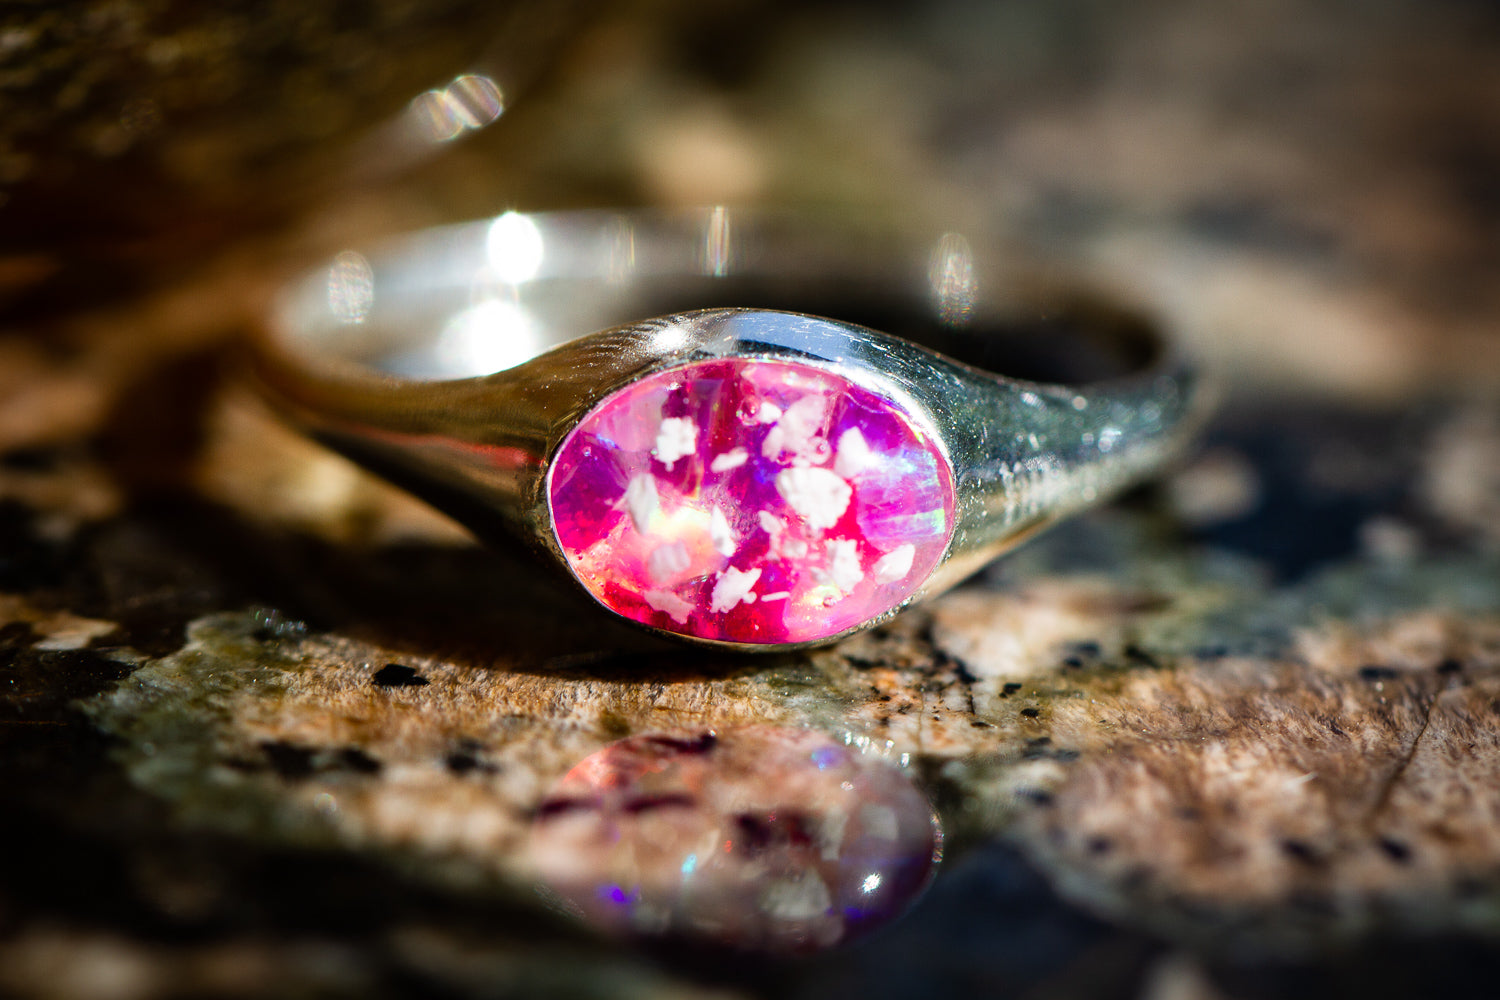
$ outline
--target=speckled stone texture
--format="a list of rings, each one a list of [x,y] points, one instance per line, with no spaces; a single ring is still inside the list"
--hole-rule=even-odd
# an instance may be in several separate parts
[[[603,605],[632,620],[696,638],[751,644],[799,643],[828,639],[879,617],[909,598],[939,563],[953,530],[955,503],[951,469],[933,437],[895,404],[831,371],[796,361],[705,361],[650,376],[612,394],[586,415],[559,449],[549,476],[549,498],[556,536],[573,572]]]

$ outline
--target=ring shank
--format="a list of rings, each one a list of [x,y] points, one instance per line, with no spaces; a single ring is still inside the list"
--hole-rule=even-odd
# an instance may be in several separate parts
[[[1150,325],[1095,296],[1049,286],[994,252],[986,259],[952,232],[930,240],[814,224],[774,214],[710,209],[679,212],[569,212],[506,216],[426,231],[393,243],[368,257],[348,251],[284,295],[271,325],[274,344],[304,363],[424,380],[471,378],[510,368],[583,335],[648,317],[713,307],[754,307],[829,316],[892,333],[996,374],[1053,384],[1085,384],[1143,372],[1162,363],[1163,340]]]
[[[563,562],[545,493],[548,467],[565,437],[596,404],[636,381],[708,356],[797,360],[841,373],[893,401],[929,427],[951,467],[955,497],[953,532],[945,559],[912,600],[942,591],[1038,530],[1133,483],[1161,466],[1189,437],[1207,410],[1204,383],[1155,328],[1121,309],[1033,282],[1001,258],[993,265],[955,233],[929,241],[897,240],[768,216],[713,210],[678,214],[569,212],[501,218],[420,233],[368,257],[348,252],[289,291],[272,317],[256,358],[257,375],[273,400],[320,439],[440,506],[485,537],[518,533]]]

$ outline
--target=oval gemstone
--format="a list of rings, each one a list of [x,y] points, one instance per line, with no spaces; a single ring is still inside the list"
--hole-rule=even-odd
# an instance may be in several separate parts
[[[574,574],[602,604],[627,618],[678,634],[736,643],[767,644],[818,641],[847,631],[901,604],[922,584],[941,559],[953,528],[955,500],[950,466],[934,440],[892,402],[836,374],[811,365],[783,360],[720,359],[698,362],[643,378],[603,399],[572,431],[554,458],[548,487],[555,534]]]
[[[741,951],[805,953],[845,942],[902,914],[928,883],[940,856],[941,828],[925,796],[900,769],[813,731],[754,726],[741,728],[636,736],[614,743],[576,764],[539,805],[531,833],[529,860],[538,877],[586,919],[607,932],[705,937]]]

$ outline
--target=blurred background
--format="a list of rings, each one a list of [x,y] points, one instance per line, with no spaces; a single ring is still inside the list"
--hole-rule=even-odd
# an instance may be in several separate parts
[[[347,240],[515,207],[772,202],[822,204],[1009,236],[1021,247],[1069,257],[1161,310],[1243,377],[1373,397],[1424,385],[1486,385],[1495,364],[1498,145],[1496,15],[1481,3],[1132,2],[865,4],[830,3],[504,2],[198,4],[104,0],[12,6],[0,37],[0,281],[9,332],[195,280],[258,255],[284,267]]]
[[[1500,15],[1475,2],[1133,2],[865,4],[748,2],[394,2],[200,4],[103,0],[11,6],[0,43],[0,450],[44,445],[86,429],[164,358],[184,358],[239,334],[285,277],[331,253],[397,231],[519,208],[768,202],[953,229],[1059,266],[1155,313],[1229,376],[1234,390],[1387,408],[1415,398],[1485,397],[1500,377],[1500,290],[1493,278],[1500,255]],[[180,378],[172,394],[191,407],[205,401]]]
[[[1472,2],[1131,2],[865,4],[749,2],[393,2],[199,4],[103,0],[13,5],[0,32],[0,451],[33,449],[103,433],[130,489],[179,483],[198,454],[216,368],[204,355],[251,327],[280,282],[318,260],[389,233],[517,208],[774,203],[955,231],[1072,274],[1156,315],[1227,376],[1231,398],[1392,412],[1431,400],[1467,402],[1442,442],[1459,457],[1419,489],[1491,541],[1498,427],[1486,400],[1500,378],[1500,120],[1500,14]],[[1187,494],[1244,505],[1245,462],[1221,460]],[[223,496],[252,489],[284,508],[285,455],[273,452],[262,477],[210,486]],[[1366,491],[1380,471],[1354,457],[1331,475]],[[348,523],[345,492],[324,490],[332,506],[312,519]],[[103,484],[81,503],[80,517],[110,505]]]

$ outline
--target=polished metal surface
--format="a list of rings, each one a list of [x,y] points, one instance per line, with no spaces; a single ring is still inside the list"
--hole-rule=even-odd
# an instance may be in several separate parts
[[[644,376],[707,358],[790,359],[828,368],[900,405],[934,435],[951,464],[957,491],[956,525],[944,564],[911,599],[939,593],[1044,526],[1121,490],[1157,469],[1188,439],[1207,407],[1202,379],[1166,349],[1145,369],[1081,387],[1028,382],[971,366],[895,336],[841,320],[719,303],[747,287],[763,296],[838,288],[841,294],[916,304],[945,342],[985,337],[993,319],[1017,315],[1014,275],[986,263],[957,233],[926,241],[880,241],[770,216],[744,217],[713,209],[676,215],[591,213],[517,214],[417,235],[367,257],[349,252],[286,292],[257,347],[255,375],[272,400],[315,436],[443,508],[483,536],[516,533],[566,565],[551,526],[546,485],[550,460],[571,428],[608,395]],[[710,307],[653,316],[656,303],[686,300]]]

